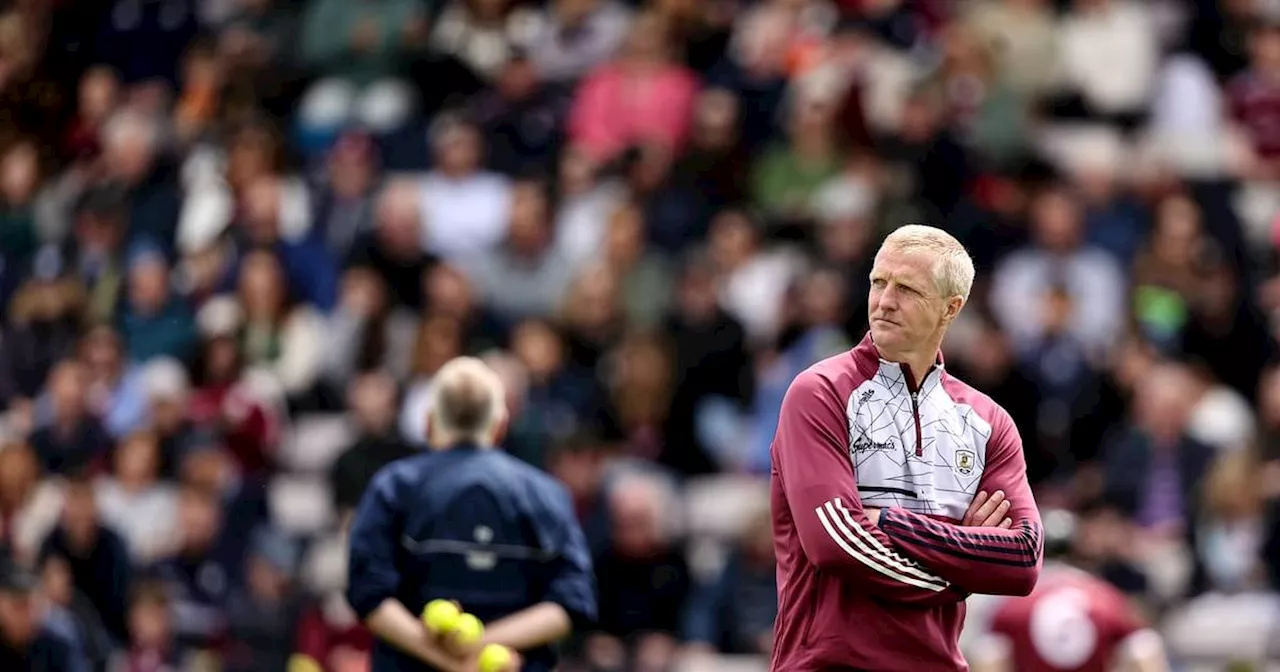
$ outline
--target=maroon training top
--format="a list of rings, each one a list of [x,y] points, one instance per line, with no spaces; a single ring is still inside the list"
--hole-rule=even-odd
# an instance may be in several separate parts
[[[1113,668],[1121,649],[1130,638],[1147,627],[1123,594],[1105,581],[1078,569],[1067,567],[1048,568],[1031,596],[1008,599],[995,611],[991,628],[993,634],[1004,637],[1010,646],[1014,668],[1020,672],[1105,672]]]
[[[905,366],[881,359],[868,334],[856,348],[813,365],[793,381],[784,399],[772,451],[771,501],[777,565],[779,607],[771,669],[777,672],[859,669],[881,672],[920,672],[968,670],[958,645],[967,594],[1026,595],[1034,588],[1042,562],[1042,533],[1038,510],[1027,482],[1021,440],[1009,415],[988,397],[945,373],[942,358],[918,385]],[[1011,501],[1012,529],[958,527],[976,492],[1003,490]],[[870,521],[863,506],[882,508],[879,526]]]

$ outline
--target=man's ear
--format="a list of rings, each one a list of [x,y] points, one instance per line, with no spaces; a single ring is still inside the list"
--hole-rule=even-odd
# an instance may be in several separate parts
[[[957,295],[947,299],[946,308],[944,312],[944,323],[949,324],[957,318],[966,303],[965,298]]]
[[[500,418],[494,425],[491,435],[491,444],[494,446],[500,446],[505,438],[509,427],[510,414],[506,411],[505,406]]]

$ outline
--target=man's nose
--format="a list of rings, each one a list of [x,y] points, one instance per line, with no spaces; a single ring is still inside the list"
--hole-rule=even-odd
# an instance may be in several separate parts
[[[896,292],[891,288],[886,288],[879,293],[878,307],[885,310],[895,310],[897,306],[897,299]]]

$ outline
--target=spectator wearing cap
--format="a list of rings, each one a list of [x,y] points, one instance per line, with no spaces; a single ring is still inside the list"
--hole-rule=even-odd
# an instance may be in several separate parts
[[[118,334],[108,326],[100,325],[91,329],[82,340],[79,350],[80,359],[85,365],[88,375],[88,398],[91,409],[114,439],[141,428],[146,419],[146,400],[141,369],[128,363],[124,351],[124,344]]]
[[[15,565],[9,565],[0,571],[0,668],[11,670],[56,670],[68,672],[90,672],[89,662],[69,623],[61,619],[42,617],[37,595],[38,579],[25,570]]]
[[[145,243],[136,243],[128,254],[128,301],[121,323],[121,330],[128,345],[130,360],[143,363],[155,357],[165,356],[183,359],[191,356],[196,339],[194,316],[187,305],[172,289],[169,263],[159,247]]]
[[[630,147],[642,144],[658,144],[675,153],[682,147],[688,136],[699,83],[695,75],[672,57],[671,37],[665,23],[656,14],[646,14],[637,18],[619,55],[614,61],[595,70],[583,81],[577,93],[568,121],[569,141],[597,162],[608,162]]]
[[[75,587],[88,598],[102,618],[104,625],[113,638],[122,642],[127,636],[125,617],[126,601],[132,572],[128,548],[125,541],[114,531],[104,525],[97,503],[92,479],[77,474],[69,479],[64,488],[64,501],[59,524],[42,542],[39,554],[41,560],[53,555],[65,559],[68,564]]]
[[[229,624],[228,641],[222,669],[226,672],[255,672],[259,670],[285,670],[294,649],[293,638],[297,630],[303,607],[302,598],[292,579],[297,569],[299,557],[296,543],[279,532],[268,528],[260,528],[254,532],[248,555],[244,585],[238,588],[230,598],[227,611]]]
[[[109,450],[112,444],[110,436],[100,422],[88,412],[88,376],[84,365],[76,360],[68,359],[58,364],[50,374],[47,389],[47,404],[36,419],[36,428],[31,437],[31,443],[47,473],[65,474],[96,466]]]
[[[175,487],[169,482],[160,480],[161,456],[156,434],[141,430],[125,438],[117,448],[113,456],[113,468],[111,474],[98,482],[96,488],[97,503],[104,523],[124,537],[133,565],[145,566],[167,554],[177,542],[179,535],[176,515],[178,499]]]

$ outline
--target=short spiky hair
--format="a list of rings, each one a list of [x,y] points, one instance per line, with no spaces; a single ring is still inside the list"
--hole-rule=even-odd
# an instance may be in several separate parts
[[[432,382],[431,420],[452,440],[460,440],[482,443],[486,442],[495,425],[504,419],[506,397],[502,382],[495,373],[480,359],[473,357],[458,357],[445,364],[437,373]]]
[[[974,263],[966,249],[954,236],[939,228],[917,224],[909,224],[898,228],[888,235],[881,246],[881,250],[889,249],[902,252],[925,252],[935,257],[933,272],[936,287],[944,298],[959,296],[967,300],[971,290],[975,275]]]

